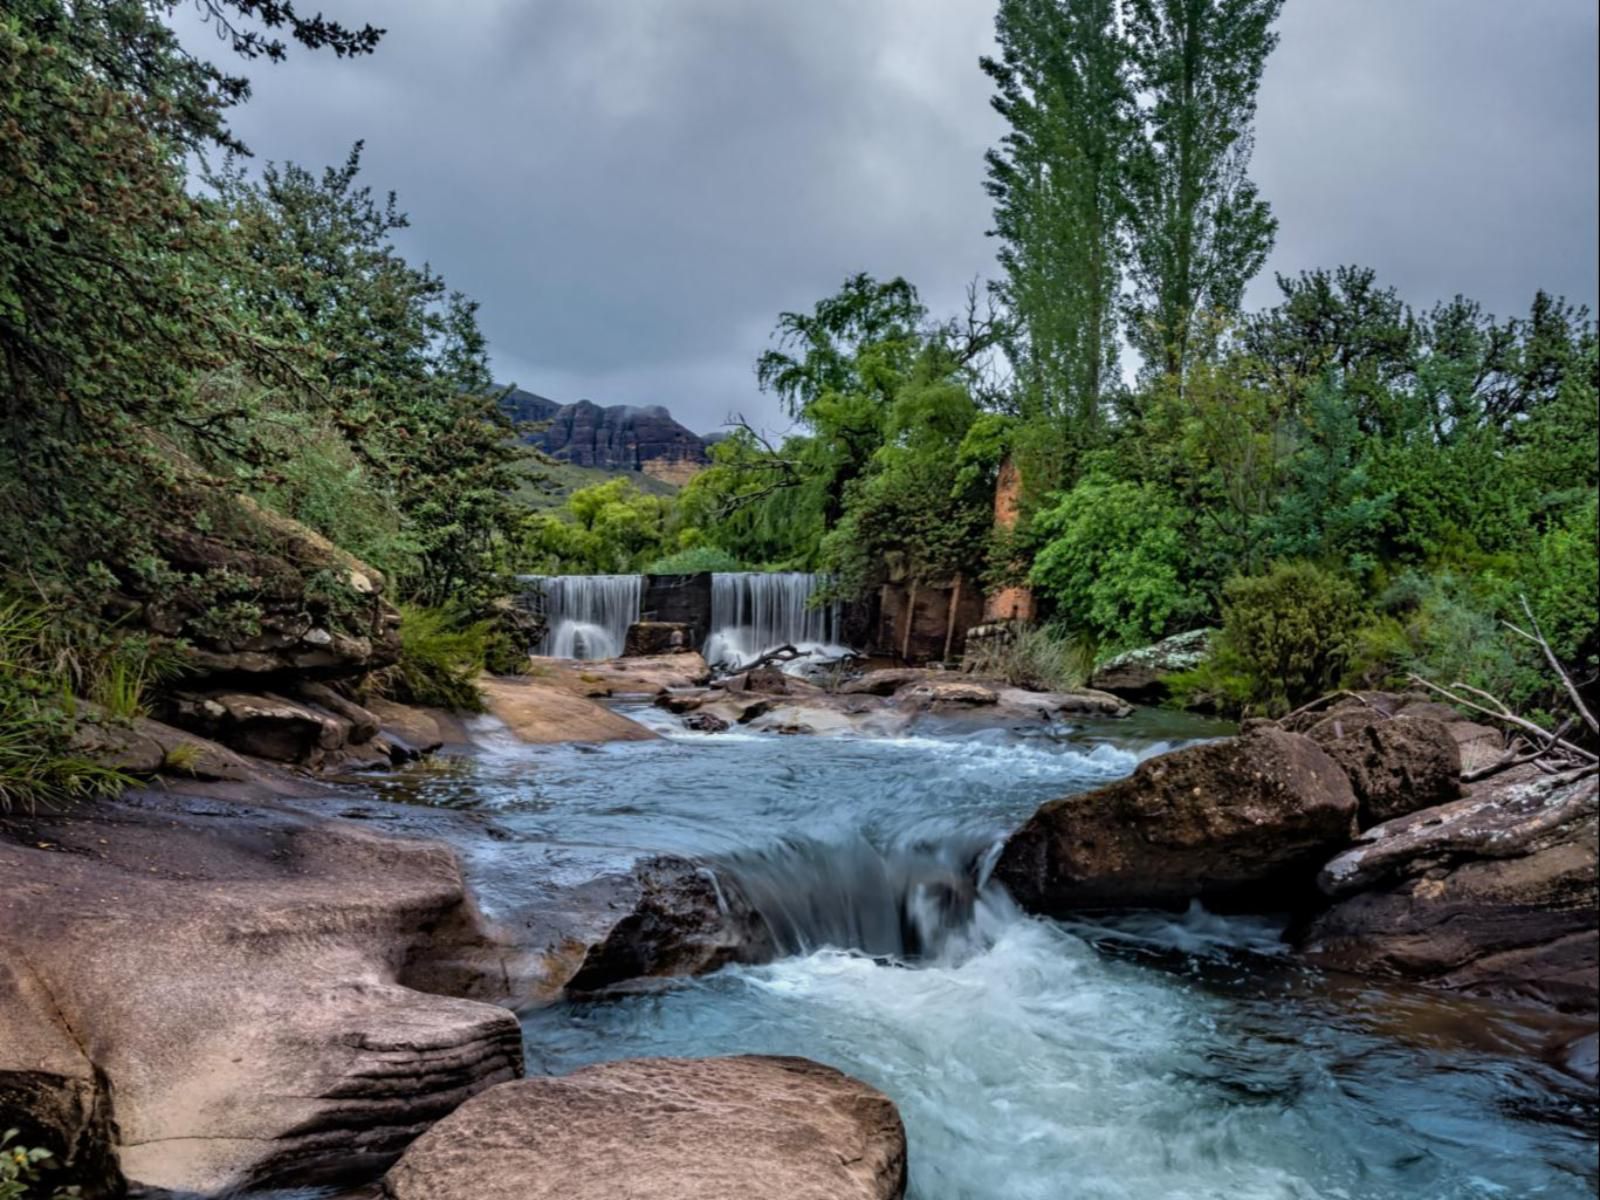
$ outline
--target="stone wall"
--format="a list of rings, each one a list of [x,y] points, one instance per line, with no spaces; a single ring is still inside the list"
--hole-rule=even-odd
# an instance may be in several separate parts
[[[669,575],[646,575],[641,603],[640,621],[684,625],[688,630],[688,646],[699,649],[710,632],[712,613],[712,578],[710,573],[703,572],[695,574]]]

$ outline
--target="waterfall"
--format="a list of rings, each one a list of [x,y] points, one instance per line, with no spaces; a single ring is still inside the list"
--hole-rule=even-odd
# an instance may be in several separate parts
[[[542,591],[546,633],[539,653],[549,656],[590,660],[616,657],[623,652],[628,627],[640,618],[643,577],[638,575],[526,576],[525,581]]]
[[[712,606],[711,633],[704,649],[708,662],[737,668],[780,646],[791,645],[804,652],[844,652],[840,645],[840,611],[838,603],[814,606],[810,602],[826,578],[808,573],[715,573],[712,578]]]

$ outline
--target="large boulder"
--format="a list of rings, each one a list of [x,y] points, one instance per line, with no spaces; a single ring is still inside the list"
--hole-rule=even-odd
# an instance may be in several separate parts
[[[1365,828],[1453,800],[1461,795],[1461,753],[1456,739],[1446,725],[1428,716],[1400,716],[1362,722],[1357,728],[1345,733],[1336,718],[1313,728],[1309,735],[1347,772],[1360,805],[1360,826]]]
[[[97,1187],[119,1173],[133,1184],[188,1193],[337,1179],[378,1172],[421,1131],[484,1087],[522,1074],[521,1030],[509,1009],[448,994],[472,991],[501,1000],[517,959],[486,936],[466,895],[455,855],[439,843],[377,835],[348,822],[316,819],[283,809],[153,791],[71,813],[0,819],[0,1128],[35,1127],[76,1178]]]
[[[590,1066],[564,1076],[534,1078],[496,1087],[476,1097],[420,1138],[384,1179],[384,1195],[392,1200],[772,1200],[895,1200],[905,1194],[907,1157],[903,1126],[892,1102],[872,1087],[828,1067],[800,1058],[748,1057],[626,1060]]]
[[[1091,687],[1139,703],[1160,703],[1170,693],[1165,679],[1174,674],[1195,669],[1208,659],[1214,630],[1201,629],[1178,634],[1153,644],[1118,654],[1099,666],[1089,680]]]
[[[1331,852],[1350,842],[1358,803],[1344,772],[1312,739],[1271,728],[1259,728],[1237,738],[1182,749],[1143,762],[1130,777],[1092,792],[1048,802],[1006,842],[993,874],[1025,908],[1052,914],[1079,908],[1142,905],[1177,907],[1195,899],[1228,905],[1283,909]]]
[[[1600,937],[1597,933],[1597,787],[1594,775],[1579,779],[1549,777],[1527,766],[1473,786],[1465,798],[1398,818],[1365,831],[1353,846],[1326,863],[1318,884],[1336,902],[1305,929],[1299,943],[1307,957],[1323,966],[1417,981],[1452,991],[1540,1002],[1581,1012],[1594,1012],[1600,967]]]

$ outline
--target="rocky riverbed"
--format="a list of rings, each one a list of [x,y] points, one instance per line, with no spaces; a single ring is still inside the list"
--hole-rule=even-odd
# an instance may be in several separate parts
[[[1056,1196],[1065,1177],[1092,1195],[1165,1194],[1182,1185],[1233,1195],[1583,1195],[1593,1188],[1595,780],[1515,771],[1464,787],[1460,766],[1497,734],[1409,697],[1364,696],[1232,739],[1227,727],[1090,694],[1043,696],[940,673],[877,673],[833,689],[757,672],[710,689],[702,664],[685,655],[602,666],[552,663],[490,691],[499,719],[382,710],[373,736],[459,747],[402,769],[317,781],[278,766],[132,794],[119,803],[5,822],[0,865],[0,1109],[71,1164],[93,1196],[136,1184],[201,1193],[376,1177],[392,1195],[607,1195],[619,1172],[660,1182],[653,1195],[833,1195]],[[704,1066],[703,1055],[779,1055]]]

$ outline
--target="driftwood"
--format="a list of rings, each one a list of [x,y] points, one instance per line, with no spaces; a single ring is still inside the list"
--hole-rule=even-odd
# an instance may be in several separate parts
[[[1566,726],[1551,732],[1512,712],[1497,697],[1480,689],[1458,682],[1447,688],[1412,673],[1411,681],[1440,695],[1454,705],[1471,710],[1515,728],[1523,734],[1531,735],[1535,741],[1526,745],[1545,743],[1527,756],[1514,753],[1474,774],[1477,779],[1514,765],[1519,761],[1536,763],[1542,769],[1559,768],[1551,760],[1558,758],[1566,758],[1565,768],[1579,763],[1580,773],[1600,768],[1600,756],[1568,741],[1561,735]],[[1471,693],[1494,707],[1469,699],[1461,693]]]
[[[1587,707],[1569,674],[1563,667],[1542,632],[1525,596],[1519,596],[1519,601],[1534,632],[1530,633],[1506,621],[1502,622],[1508,629],[1540,647],[1548,663],[1562,683],[1576,711],[1592,733],[1600,734],[1600,723]]]

